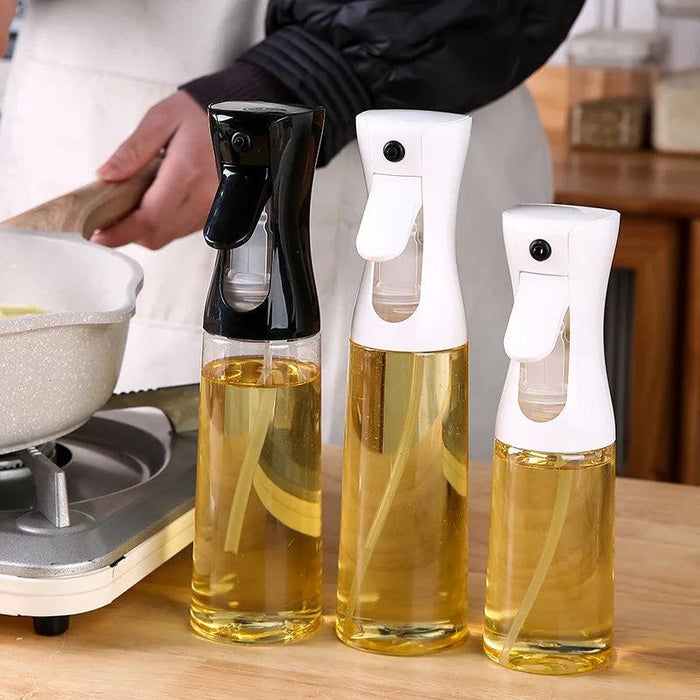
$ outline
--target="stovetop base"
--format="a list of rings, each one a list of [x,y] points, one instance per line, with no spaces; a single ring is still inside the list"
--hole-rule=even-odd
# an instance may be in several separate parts
[[[57,446],[72,455],[66,465],[51,468],[65,477],[64,504],[65,525],[45,516],[30,502],[32,474],[27,468],[0,473],[0,574],[27,579],[65,578],[85,574],[112,566],[124,555],[194,506],[197,440],[196,433],[180,434],[174,432],[164,413],[154,408],[134,408],[98,413],[77,431],[63,438]]]
[[[104,607],[192,542],[194,531],[194,501],[197,439],[196,432],[176,433],[163,412],[153,408],[127,408],[98,413],[77,431],[64,437],[56,446],[56,463],[40,456],[45,463],[39,466],[64,480],[59,491],[64,503],[60,514],[42,507],[39,490],[43,478],[25,460],[0,472],[0,615],[31,616],[38,634],[60,634],[68,628],[69,616]]]
[[[0,615],[26,616],[35,618],[35,630],[42,635],[48,633],[58,622],[36,622],[40,618],[58,618],[86,612],[106,606],[192,542],[194,530],[194,511],[190,510],[125,554],[112,565],[86,573],[63,577],[29,578],[0,574]]]

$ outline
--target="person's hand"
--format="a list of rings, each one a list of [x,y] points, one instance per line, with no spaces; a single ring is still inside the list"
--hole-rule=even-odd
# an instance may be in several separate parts
[[[10,27],[16,12],[17,4],[17,0],[0,0],[0,56],[4,55],[7,49],[9,38]]]
[[[217,187],[218,181],[210,140],[208,121],[205,112],[189,95],[180,90],[149,110],[135,130],[98,171],[98,176],[105,181],[120,181],[130,177],[143,167],[165,147],[166,153],[155,180],[143,197],[140,206],[127,217],[105,229],[95,232],[90,240],[114,248],[134,241],[151,249],[158,249],[175,239],[200,229],[204,224]]]

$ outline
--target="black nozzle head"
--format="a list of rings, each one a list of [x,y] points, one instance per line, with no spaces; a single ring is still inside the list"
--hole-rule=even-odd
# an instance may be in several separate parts
[[[309,232],[309,213],[314,170],[323,128],[324,108],[313,108],[258,102],[223,102],[209,106],[209,118],[214,151],[220,182],[204,231],[205,242],[219,251],[205,311],[203,328],[211,334],[244,340],[285,340],[307,337],[318,333],[320,326],[319,308],[312,266]],[[236,307],[226,289],[229,262],[237,255],[233,250],[248,245],[263,211],[267,210],[266,231],[270,279],[267,295],[256,307],[244,310]]]
[[[301,122],[306,123],[311,115],[321,128],[323,121],[323,109],[259,102],[221,102],[210,105],[208,110],[215,156],[220,175],[226,166],[254,166],[269,167],[279,144],[274,143],[275,124],[281,121],[292,124]]]
[[[393,163],[400,162],[405,156],[405,148],[401,143],[395,140],[391,140],[386,143],[383,148],[383,155],[388,161]]]
[[[302,158],[286,158],[284,174],[281,170],[280,160],[284,151],[301,151],[303,156],[310,148],[315,157],[310,163],[312,172],[323,121],[323,110],[261,102],[222,102],[209,106],[209,118],[216,163],[220,178],[220,183],[204,231],[204,238],[209,245],[218,249],[228,249],[242,246],[250,239],[264,207],[275,189],[275,181],[298,177],[310,165]]]
[[[529,251],[532,258],[537,261],[540,262],[546,261],[551,255],[552,251],[550,244],[544,239],[537,239],[532,241],[529,247]]]

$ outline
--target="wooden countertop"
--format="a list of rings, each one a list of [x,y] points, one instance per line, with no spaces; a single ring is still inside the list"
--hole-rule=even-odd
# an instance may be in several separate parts
[[[199,700],[226,698],[402,698],[459,698],[499,700],[608,700],[670,700],[700,698],[700,487],[619,479],[617,492],[616,659],[612,668],[576,677],[541,677],[505,670],[483,657],[480,641],[490,482],[490,470],[485,464],[472,464],[470,479],[470,567],[471,637],[462,647],[424,658],[397,658],[377,656],[350,649],[336,640],[332,628],[339,507],[340,450],[332,447],[325,451],[326,497],[324,506],[326,571],[325,589],[326,621],[321,631],[307,641],[283,647],[241,648],[206,641],[189,632],[188,624],[190,551],[184,551],[107,608],[73,618],[69,632],[61,638],[34,637],[29,619],[0,618],[0,698],[92,700],[96,698],[187,698]]]
[[[614,152],[573,150],[569,148],[564,134],[560,132],[548,132],[552,152],[553,170],[557,202],[617,209],[627,214],[645,215],[649,214],[692,219],[700,218],[700,156],[687,156],[659,153],[652,151],[628,152]]]
[[[617,209],[629,214],[667,216],[676,218],[695,219],[700,218],[700,155],[681,155],[660,153],[650,150],[638,152],[617,152],[570,150],[567,141],[567,127],[569,80],[569,72],[566,66],[546,65],[528,79],[527,84],[533,96],[552,149],[553,170],[557,202]]]

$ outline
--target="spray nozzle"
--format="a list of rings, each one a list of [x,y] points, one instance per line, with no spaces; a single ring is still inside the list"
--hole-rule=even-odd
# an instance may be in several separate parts
[[[416,310],[419,301],[422,270],[423,246],[423,233],[421,179],[417,177],[374,174],[367,203],[357,238],[357,249],[361,256],[372,264],[372,299],[374,310],[384,320],[394,322],[405,320]]]
[[[223,168],[220,181],[204,230],[204,237],[207,244],[217,249],[229,249],[244,245],[252,237],[264,207],[270,196],[269,168],[260,166],[250,166],[240,167],[232,166]]]
[[[521,409],[529,419],[541,422],[550,420],[560,414],[566,402],[568,383],[569,349],[569,284],[568,277],[521,272],[515,297],[515,301],[506,332],[504,343],[505,350],[511,359],[520,363],[519,388],[518,396]]]
[[[209,117],[215,160],[220,183],[204,229],[206,243],[219,251],[204,313],[204,328],[208,333],[241,340],[282,341],[308,337],[317,333],[320,327],[319,310],[310,253],[309,222],[312,183],[324,119],[324,109],[258,102],[223,102],[209,106]]]
[[[372,262],[383,262],[399,257],[406,247],[422,206],[421,179],[417,177],[374,174],[371,187],[363,216],[358,233],[356,244],[359,254],[365,259]]]
[[[567,277],[521,272],[513,306],[504,341],[504,348],[510,358],[521,363],[537,362],[549,356],[555,348],[569,304],[569,286]]]

